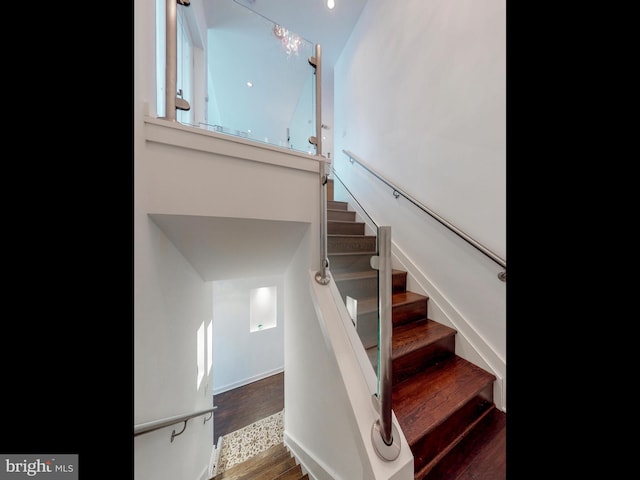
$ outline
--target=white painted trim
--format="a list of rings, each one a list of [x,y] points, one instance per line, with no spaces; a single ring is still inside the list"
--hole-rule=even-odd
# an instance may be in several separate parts
[[[284,366],[272,370],[244,379],[225,385],[220,387],[216,387],[213,391],[213,396],[248,384],[268,377],[276,374],[284,372]]]
[[[503,388],[506,381],[506,362],[486,341],[442,293],[433,284],[428,278],[408,257],[397,245],[392,242],[392,248],[393,264],[406,271],[411,278],[406,280],[414,282],[419,288],[417,293],[421,293],[429,297],[429,309],[436,308],[439,312],[437,321],[457,330],[456,339],[456,354],[465,359],[493,373],[497,379],[494,383],[494,401],[497,408],[506,412],[506,393]],[[433,319],[434,315],[430,313],[429,317]]]
[[[222,444],[222,436],[219,436],[217,441],[213,447],[209,465],[208,470],[208,477],[203,480],[208,480],[212,478],[217,475],[218,465]]]
[[[197,480],[208,480],[212,477],[208,476],[209,470],[208,466],[205,466],[205,467],[198,477],[197,476]]]
[[[145,141],[217,154],[305,171],[320,172],[320,162],[329,162],[329,160],[323,157],[303,153],[280,147],[254,142],[250,140],[223,134],[196,127],[184,125],[176,122],[150,117],[145,117]]]
[[[285,430],[284,435],[284,443],[291,452],[297,461],[306,472],[311,480],[341,480],[341,477],[328,466],[314,456],[309,449],[305,448]]]

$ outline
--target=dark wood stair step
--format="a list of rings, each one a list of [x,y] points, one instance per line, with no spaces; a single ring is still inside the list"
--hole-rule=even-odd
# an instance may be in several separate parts
[[[392,381],[394,385],[402,381],[426,368],[455,354],[455,340],[456,330],[427,318],[411,322],[394,327],[392,337]]]
[[[237,480],[272,480],[279,475],[296,466],[296,460],[291,455],[287,458],[282,458],[269,465],[266,465],[258,471],[254,471],[249,475]]]
[[[327,209],[327,221],[349,221],[354,222],[356,217],[355,218],[356,213],[355,211],[351,211],[335,209]]]
[[[494,407],[487,412],[473,429],[473,433],[466,436],[458,443],[438,458],[437,465],[428,464],[420,471],[416,472],[416,478],[423,480],[437,480],[449,478],[462,479],[478,479],[478,472],[484,472],[481,478],[492,479],[506,479],[506,414]]]
[[[409,321],[427,318],[427,307],[428,297],[411,291],[392,293],[392,318],[394,325],[400,325]],[[378,305],[378,301],[377,296],[358,300],[358,312],[366,313],[377,311]],[[413,315],[409,314],[413,311]]]
[[[303,476],[301,465],[297,464],[286,471],[273,478],[273,480],[300,480],[303,478],[309,478],[305,475]]]
[[[327,200],[327,209],[338,210],[347,210],[348,208],[348,202],[343,201]]]
[[[347,221],[333,220],[327,220],[327,234],[339,234],[360,235],[364,235],[365,231],[365,224],[362,222]]]
[[[414,471],[419,472],[432,461],[446,452],[469,432],[471,428],[493,407],[493,384],[495,376],[458,356],[454,355],[394,385],[392,396],[392,407],[414,456]]]
[[[392,294],[392,320],[394,326],[404,324],[416,320],[429,317],[427,309],[428,297],[411,291],[406,291]]]

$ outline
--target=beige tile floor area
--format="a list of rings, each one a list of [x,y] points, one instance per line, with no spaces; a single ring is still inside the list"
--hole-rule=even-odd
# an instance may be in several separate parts
[[[229,468],[244,461],[274,445],[283,442],[284,422],[284,410],[265,418],[257,421],[247,426],[223,436],[219,445],[220,453],[218,457],[217,466],[214,470],[217,475]]]

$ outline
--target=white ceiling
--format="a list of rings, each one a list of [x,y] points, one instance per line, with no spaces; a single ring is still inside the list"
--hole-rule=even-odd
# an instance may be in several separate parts
[[[282,221],[165,214],[148,214],[152,219],[205,281],[210,281],[284,274],[304,234],[309,227],[309,223]]]

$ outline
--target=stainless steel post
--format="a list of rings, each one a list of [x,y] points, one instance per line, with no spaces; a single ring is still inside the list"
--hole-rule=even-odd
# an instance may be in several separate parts
[[[327,271],[329,265],[327,249],[327,186],[328,174],[326,170],[326,161],[322,158],[322,110],[321,106],[322,98],[321,92],[322,74],[321,45],[315,44],[315,57],[311,57],[307,60],[315,69],[316,83],[315,81],[316,115],[316,135],[309,138],[309,142],[316,145],[316,154],[320,160],[320,258],[321,269],[315,274],[315,279],[319,284],[326,285],[331,281]]]
[[[315,131],[316,135],[309,138],[309,143],[316,145],[316,154],[321,157],[322,153],[322,96],[321,92],[322,76],[321,46],[318,44],[315,45],[315,56],[308,59],[308,61],[315,69],[316,80],[315,85],[316,120],[315,122],[316,126]]]
[[[165,86],[165,119],[172,121],[176,121],[176,103],[177,81],[177,5],[176,0],[166,0],[166,25],[165,29],[166,33],[166,49]]]
[[[326,172],[327,162],[323,160],[320,160],[320,261],[321,269],[315,274],[315,279],[319,284],[326,285],[331,281],[327,271],[329,264],[328,258],[327,237],[327,183],[328,175]]]
[[[391,226],[380,226],[378,230],[379,255],[372,258],[372,267],[378,269],[379,287],[378,297],[379,320],[379,331],[378,346],[379,350],[378,389],[379,412],[380,418],[374,422],[372,429],[372,440],[377,453],[383,459],[389,461],[395,460],[400,452],[400,442],[397,430],[393,427],[392,418],[392,288],[391,239]]]

